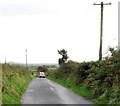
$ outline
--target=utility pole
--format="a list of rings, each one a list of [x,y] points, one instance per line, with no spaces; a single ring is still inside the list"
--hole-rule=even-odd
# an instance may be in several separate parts
[[[25,53],[26,59],[26,67],[27,65],[27,49],[25,49]]]
[[[120,28],[120,0],[118,3],[118,28]],[[118,30],[118,49],[120,49],[120,30]]]
[[[111,3],[104,3],[102,2],[99,4],[94,3],[93,5],[101,5],[101,16],[100,29],[100,42],[99,55],[99,61],[102,60],[102,42],[103,30],[103,11],[104,5],[111,5]]]
[[[6,63],[6,55],[5,57],[5,65]]]

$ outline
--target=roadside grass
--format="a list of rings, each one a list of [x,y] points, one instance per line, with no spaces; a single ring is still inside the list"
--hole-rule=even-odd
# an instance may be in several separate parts
[[[56,79],[52,77],[48,76],[47,78],[50,80],[51,80],[67,88],[68,88],[74,92],[80,95],[80,96],[87,97],[91,97],[92,95],[92,91],[87,88],[84,86],[77,86],[73,84],[69,83],[71,82],[66,81],[66,79],[62,78],[64,79]]]
[[[96,95],[97,96],[93,95],[94,93],[94,89],[91,89],[87,86],[89,85],[84,84],[78,85],[75,84],[75,80],[73,75],[69,76],[62,76],[64,77],[58,76],[58,71],[61,71],[59,70],[48,70],[48,75],[47,77],[48,79],[53,81],[71,90],[77,94],[84,97],[92,102],[92,103],[97,105],[99,106],[103,105],[101,106],[107,106],[107,105],[109,101],[109,99],[108,101],[105,96],[104,99],[102,96],[104,96],[103,94],[100,99],[100,97]]]
[[[16,65],[3,64],[2,67],[2,90],[3,88],[2,95],[2,104],[20,104],[21,102],[21,97],[25,91],[28,86],[29,82],[34,78],[31,73],[30,70],[29,70],[25,67],[24,66]]]
[[[98,98],[92,99],[93,93],[92,94],[93,91],[89,89],[83,85],[84,86],[77,86],[73,84],[69,84],[71,83],[65,80],[67,79],[62,78],[64,79],[56,79],[52,77],[48,76],[47,78],[50,80],[51,80],[69,89],[79,95],[86,98],[86,99],[90,100],[93,104],[97,104],[97,106],[107,106],[108,100],[104,99],[101,99],[101,100]],[[114,106],[116,106],[115,104]]]

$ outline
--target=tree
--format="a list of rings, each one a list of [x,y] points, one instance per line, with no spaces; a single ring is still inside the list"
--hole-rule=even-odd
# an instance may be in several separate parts
[[[67,51],[64,49],[60,50],[56,50],[58,51],[58,55],[59,53],[62,57],[61,59],[60,57],[58,61],[59,65],[60,65],[65,63],[69,57],[67,55]]]
[[[47,68],[44,66],[39,66],[37,69],[38,72],[46,72]]]

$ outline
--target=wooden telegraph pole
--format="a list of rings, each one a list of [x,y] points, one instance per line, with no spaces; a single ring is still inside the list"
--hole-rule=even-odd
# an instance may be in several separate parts
[[[25,49],[26,59],[26,67],[27,65],[27,49]]]
[[[102,60],[102,42],[103,30],[103,11],[104,5],[111,5],[111,3],[104,3],[102,2],[99,4],[94,3],[93,5],[101,5],[101,16],[100,29],[100,42],[99,55],[99,60]]]
[[[5,65],[7,63],[6,60],[6,55],[5,58]]]

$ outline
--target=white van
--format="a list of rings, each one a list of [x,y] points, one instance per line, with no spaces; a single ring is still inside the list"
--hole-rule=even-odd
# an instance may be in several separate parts
[[[40,72],[39,74],[39,78],[45,78],[45,72]]]

